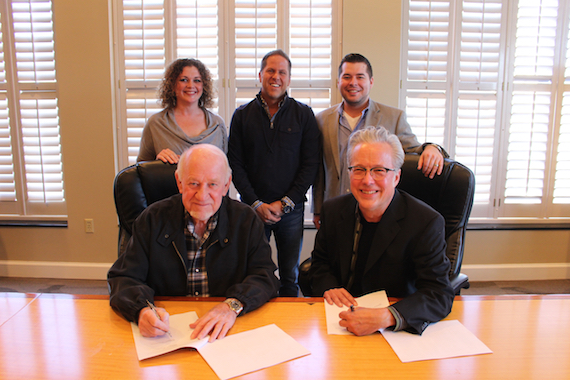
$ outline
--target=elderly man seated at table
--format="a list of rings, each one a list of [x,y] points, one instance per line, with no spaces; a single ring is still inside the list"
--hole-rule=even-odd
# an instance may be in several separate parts
[[[454,294],[447,276],[451,266],[445,254],[444,221],[442,216],[423,202],[396,188],[399,181],[404,157],[402,146],[397,137],[381,127],[368,127],[353,134],[349,141],[347,160],[351,193],[325,201],[321,214],[321,227],[317,233],[310,271],[312,289],[315,294],[324,295],[326,302],[340,306],[358,306],[354,297],[378,290],[386,290],[388,296],[402,299],[387,308],[357,308],[340,313],[340,325],[356,335],[366,335],[387,327],[419,334],[432,322],[438,321],[448,315],[451,310]]]
[[[224,337],[235,322],[237,316],[258,308],[277,294],[279,283],[273,272],[277,269],[271,258],[271,250],[264,233],[264,225],[251,208],[226,196],[231,182],[231,170],[225,155],[219,148],[209,144],[199,144],[190,148],[182,154],[175,174],[180,194],[154,203],[144,210],[134,223],[132,237],[124,254],[119,257],[108,273],[111,306],[128,320],[137,322],[142,335],[150,337],[163,335],[169,331],[168,314],[164,309],[156,308],[157,313],[148,306],[147,300],[152,303],[155,296],[172,296],[227,297],[225,301],[217,305],[191,326],[194,330],[191,337],[201,339],[210,333],[210,341]]]

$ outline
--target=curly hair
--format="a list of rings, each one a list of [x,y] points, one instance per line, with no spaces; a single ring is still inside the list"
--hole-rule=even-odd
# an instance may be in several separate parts
[[[196,67],[200,74],[203,85],[203,93],[199,100],[199,105],[202,109],[213,107],[214,89],[213,82],[210,71],[208,69],[202,62],[196,59],[186,58],[181,58],[172,62],[165,71],[165,73],[157,92],[159,101],[162,107],[167,108],[174,108],[177,102],[175,90],[178,78],[183,71],[185,67]]]

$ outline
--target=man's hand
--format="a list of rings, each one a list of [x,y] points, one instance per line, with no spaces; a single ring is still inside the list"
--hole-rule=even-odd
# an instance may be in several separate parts
[[[327,290],[324,294],[324,299],[330,304],[334,304],[339,307],[346,306],[357,305],[357,303],[353,296],[344,288],[336,288]]]
[[[171,150],[167,148],[160,151],[155,159],[160,160],[166,163],[175,164],[177,164],[179,160],[179,155],[176,154]]]
[[[320,218],[320,214],[313,214],[313,221],[314,225],[317,230],[319,229],[321,225]]]
[[[444,157],[436,147],[432,145],[426,145],[422,153],[418,162],[418,170],[422,170],[422,173],[428,178],[433,179],[437,173],[437,175],[441,175],[443,169]]]
[[[280,200],[268,204],[263,202],[258,208],[257,206],[256,211],[263,222],[267,224],[274,224],[280,221],[283,214],[282,209],[282,205]]]
[[[231,310],[228,304],[224,303],[220,303],[213,308],[195,322],[189,325],[194,329],[191,335],[191,339],[201,339],[210,334],[209,342],[224,338],[229,330],[234,325],[237,315],[235,312]]]
[[[157,311],[161,319],[158,319],[153,311],[148,307],[146,307],[140,310],[138,324],[142,336],[147,337],[152,337],[161,336],[165,334],[169,331],[169,315],[164,308],[156,308]]]
[[[396,322],[391,312],[386,308],[357,308],[353,311],[346,311],[339,313],[340,320],[339,325],[346,328],[350,332],[358,336],[369,335],[383,328],[394,326]]]

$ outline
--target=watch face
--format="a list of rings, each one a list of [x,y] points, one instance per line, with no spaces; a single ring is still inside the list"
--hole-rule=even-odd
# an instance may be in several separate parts
[[[227,300],[225,301],[229,306],[231,310],[238,314],[243,310],[243,307],[237,300],[233,299],[231,300]]]
[[[284,203],[282,205],[282,211],[286,214],[292,211],[292,207],[291,206]]]

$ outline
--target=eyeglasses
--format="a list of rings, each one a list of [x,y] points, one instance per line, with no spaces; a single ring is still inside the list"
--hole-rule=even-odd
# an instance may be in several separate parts
[[[369,171],[372,178],[376,180],[382,179],[391,171],[396,171],[396,169],[392,169],[383,167],[374,167],[369,169],[358,166],[352,166],[347,169],[351,171],[353,178],[358,180],[363,179],[366,175],[367,171]]]

